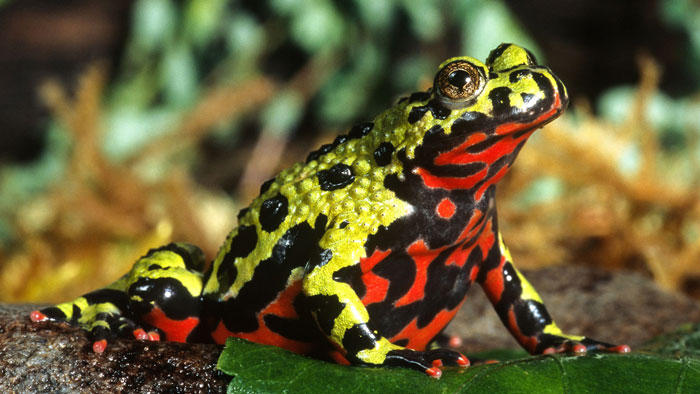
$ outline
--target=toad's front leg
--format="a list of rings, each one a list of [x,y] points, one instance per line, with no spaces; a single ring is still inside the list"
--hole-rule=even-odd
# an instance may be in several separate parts
[[[205,261],[202,251],[194,245],[183,243],[172,243],[150,251],[136,262],[129,272],[113,283],[103,288],[86,294],[72,301],[32,312],[29,317],[34,321],[63,321],[88,331],[93,340],[93,350],[98,353],[103,352],[107,345],[107,341],[116,337],[122,337],[146,340],[160,340],[162,334],[167,341],[187,342],[199,323],[200,297],[202,286],[202,270]]]
[[[578,335],[571,335],[563,333],[550,316],[541,298],[530,283],[514,266],[510,254],[499,233],[494,248],[485,262],[478,279],[502,321],[522,347],[532,354],[541,354],[566,352],[583,353],[590,351],[604,351],[622,353],[627,353],[631,349],[626,345],[614,345]]]
[[[321,331],[350,364],[374,366],[394,366],[414,369],[426,373],[432,377],[439,378],[442,373],[440,367],[444,365],[451,365],[465,367],[469,365],[468,359],[459,352],[446,349],[437,349],[422,351],[410,349],[392,343],[374,328],[367,310],[354,290],[342,277],[341,270],[356,263],[363,255],[364,251],[359,243],[348,240],[342,240],[325,249],[319,251],[309,265],[303,281],[303,291],[306,297],[308,306]]]

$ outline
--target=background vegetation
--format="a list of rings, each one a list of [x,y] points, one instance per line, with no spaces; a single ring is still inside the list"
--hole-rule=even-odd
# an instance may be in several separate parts
[[[170,0],[70,1],[51,6],[40,0],[0,1],[0,164],[0,301],[56,301],[70,298],[115,279],[149,248],[174,240],[196,242],[211,257],[235,222],[235,214],[256,195],[261,182],[358,121],[369,120],[404,94],[430,86],[435,67],[446,57],[463,54],[482,59],[500,42],[515,42],[529,48],[568,84],[573,103],[563,118],[535,134],[500,188],[499,207],[504,236],[521,268],[570,263],[632,269],[646,273],[662,286],[700,297],[700,43],[700,5],[690,0],[618,2],[453,0],[306,0],[233,1]]]

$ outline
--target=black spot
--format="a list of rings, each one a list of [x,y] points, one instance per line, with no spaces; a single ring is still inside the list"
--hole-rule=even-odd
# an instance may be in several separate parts
[[[247,207],[242,209],[241,209],[237,215],[237,219],[239,220],[243,217],[248,213],[250,209]]]
[[[447,118],[451,112],[451,110],[443,105],[440,100],[435,99],[431,99],[426,106],[421,106],[413,107],[409,113],[408,122],[412,124],[420,120],[425,114],[429,110],[435,119],[443,120]]]
[[[355,358],[356,354],[361,351],[367,349],[371,349],[375,347],[377,337],[372,332],[366,323],[356,324],[345,331],[343,338],[343,348],[347,351],[347,355],[352,358]]]
[[[356,125],[352,127],[348,134],[351,139],[358,139],[363,137],[367,135],[373,128],[374,124],[371,122],[367,122],[365,123],[361,123]]]
[[[327,336],[330,336],[331,331],[335,323],[335,319],[339,316],[346,305],[340,302],[337,296],[333,295],[314,295],[306,298],[309,309],[315,314],[317,323],[322,332]]]
[[[489,94],[489,98],[492,102],[493,106],[493,112],[495,117],[503,116],[508,114],[513,111],[510,102],[509,96],[512,91],[509,87],[499,87],[492,90]]]
[[[431,99],[433,100],[428,101],[428,107],[433,115],[433,118],[443,120],[447,119],[449,115],[453,111],[443,105],[441,101],[436,99]]]
[[[354,174],[350,166],[340,163],[326,170],[319,171],[317,175],[321,189],[325,191],[330,191],[340,189],[349,185],[354,181]]]
[[[350,285],[360,299],[364,296],[366,292],[366,288],[362,279],[362,273],[361,268],[359,264],[349,265],[338,270],[333,273],[333,280],[338,281],[336,282],[346,283]]]
[[[527,55],[528,59],[528,65],[530,66],[539,64],[536,58],[536,57],[530,50],[523,48],[525,51]]]
[[[346,142],[350,140],[351,138],[347,135],[340,135],[336,137],[332,143],[332,145],[337,146]]]
[[[138,315],[149,312],[154,302],[170,319],[181,320],[194,316],[199,316],[200,305],[199,296],[193,297],[184,285],[178,279],[169,277],[153,279],[142,277],[129,287],[128,291],[129,297],[137,296],[141,301],[132,301],[130,304],[131,309]]]
[[[274,183],[275,179],[274,177],[269,179],[264,182],[263,183],[260,188],[260,195],[264,194],[265,192],[269,190],[270,186]]]
[[[416,106],[418,107],[413,107],[409,113],[408,119],[407,119],[410,124],[412,124],[418,122],[425,114],[428,110],[429,109],[425,106]]]
[[[353,139],[358,139],[363,137],[371,131],[373,127],[373,122],[367,122],[358,124],[352,127],[348,134],[337,136],[332,143],[323,145],[317,150],[312,152],[307,156],[306,163],[316,160],[323,155],[331,151],[341,144]]]
[[[219,289],[225,292],[226,289],[230,288],[234,281],[237,276],[237,269],[234,264],[235,258],[226,255],[221,263],[218,268],[216,274],[219,285]]]
[[[408,98],[408,102],[411,103],[428,100],[429,99],[431,95],[430,91],[425,91],[427,92],[416,92],[411,94]]]
[[[316,219],[314,223],[314,227],[313,228],[316,234],[319,239],[323,234],[325,232],[328,219],[326,215],[323,214],[319,214]]]
[[[249,255],[256,247],[258,238],[255,226],[240,226],[237,233],[231,241],[229,250],[224,256],[220,264],[216,273],[220,288],[225,289],[229,288],[237,276],[237,270],[234,263],[237,258],[243,258]]]
[[[531,102],[530,101],[538,99],[537,98],[537,96],[533,94],[525,93],[521,93],[521,98],[523,99],[524,105],[528,106],[527,105]]]
[[[510,83],[515,83],[519,81],[525,77],[533,74],[531,70],[525,69],[520,69],[515,71],[514,71],[509,74],[509,79]]]
[[[339,228],[339,229],[343,229],[350,223],[346,220],[344,220],[344,221],[340,223]]]
[[[259,221],[260,221],[262,229],[268,232],[275,231],[284,220],[288,213],[288,200],[284,195],[278,194],[277,195],[264,201],[260,209]]]
[[[186,269],[195,270],[201,270],[206,261],[203,251],[197,246],[187,243],[170,243],[155,249],[151,249],[144,257],[144,258],[152,256],[156,252],[168,251],[177,254],[182,259]]]
[[[239,226],[236,236],[235,235],[231,241],[230,248],[224,259],[231,258],[245,257],[255,249],[258,240],[255,226]]]
[[[377,148],[374,152],[374,158],[377,164],[378,165],[383,167],[391,163],[392,155],[395,150],[394,146],[388,142],[382,142]]]
[[[493,50],[492,50],[487,58],[486,63],[490,67],[495,61],[498,58],[503,54],[506,49],[512,45],[513,44],[507,43],[503,43]]]
[[[318,150],[312,152],[307,156],[306,163],[310,163],[309,162],[317,159],[321,156],[331,151],[334,147],[332,144],[326,144],[321,146]]]
[[[497,79],[499,76],[499,74],[494,72],[489,72],[488,76],[490,80],[491,79]]]

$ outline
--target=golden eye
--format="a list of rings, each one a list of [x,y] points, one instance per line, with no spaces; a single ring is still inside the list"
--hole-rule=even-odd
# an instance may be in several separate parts
[[[436,74],[435,87],[436,91],[442,96],[452,101],[461,102],[467,101],[475,96],[480,92],[483,85],[483,77],[478,68],[469,62],[461,60],[457,60],[446,65]]]

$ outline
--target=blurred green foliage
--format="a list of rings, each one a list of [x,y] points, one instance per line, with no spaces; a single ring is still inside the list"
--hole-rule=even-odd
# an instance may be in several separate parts
[[[257,76],[263,76],[277,82],[278,93],[258,110],[233,119],[221,119],[215,128],[214,143],[229,145],[249,130],[266,130],[281,138],[302,134],[334,133],[354,122],[371,118],[401,94],[429,86],[434,67],[447,56],[466,54],[482,59],[500,42],[516,42],[529,48],[542,60],[542,54],[502,1],[490,0],[269,0],[265,1],[207,0],[135,0],[126,47],[102,103],[101,123],[103,127],[101,142],[105,155],[112,160],[125,160],[145,145],[174,130],[207,90],[219,86],[233,85]],[[44,158],[32,165],[0,168],[0,239],[8,240],[13,236],[8,219],[19,202],[37,194],[60,174],[69,143],[54,123]],[[670,98],[659,92],[648,108],[649,119],[661,132],[662,145],[686,155],[700,152],[683,152],[684,141],[697,133],[700,109],[690,97]],[[663,13],[668,23],[685,30],[692,39],[693,46],[687,60],[697,65],[700,58],[700,6],[691,0],[662,0]],[[621,119],[628,113],[634,92],[631,88],[620,87],[612,89],[599,103],[599,112],[609,119]],[[525,197],[537,202],[538,196],[558,188],[556,181],[549,179],[535,184],[535,196]],[[622,165],[634,170],[635,159],[633,151]],[[310,80],[295,80],[306,71],[313,70]]]
[[[264,76],[278,83],[279,92],[258,110],[239,118],[221,120],[212,141],[226,145],[239,139],[241,132],[252,129],[266,130],[282,138],[300,132],[312,135],[325,132],[335,133],[357,121],[371,118],[401,94],[426,87],[437,64],[447,56],[467,53],[482,59],[501,41],[516,41],[538,51],[500,1],[470,0],[360,0],[337,2],[327,0],[211,1],[138,0],[134,2],[129,38],[101,105],[101,143],[104,154],[111,160],[124,161],[147,144],[173,131],[208,89],[236,84],[257,76]],[[35,196],[60,177],[72,142],[55,122],[51,127],[45,156],[31,165],[0,168],[0,239],[7,241],[13,237],[9,220],[19,202]],[[313,67],[312,81],[293,84],[294,77]]]

